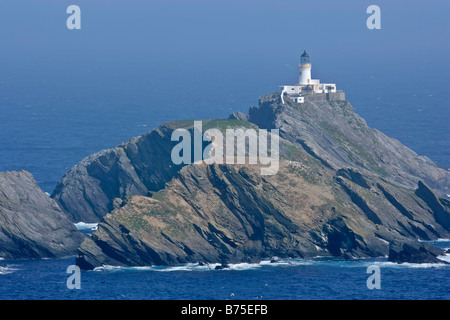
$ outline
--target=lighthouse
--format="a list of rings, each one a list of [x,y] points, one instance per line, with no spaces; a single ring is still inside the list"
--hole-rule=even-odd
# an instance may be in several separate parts
[[[299,84],[302,85],[310,85],[311,83],[311,66],[309,56],[305,49],[304,52],[301,56],[301,60],[299,66]]]
[[[284,98],[285,96],[295,103],[303,103],[306,101],[328,101],[345,100],[345,93],[340,90],[336,90],[336,83],[321,83],[319,79],[311,79],[311,66],[309,54],[304,49],[304,51],[300,58],[299,71],[299,80],[298,84],[280,86],[281,88],[281,98],[283,105],[285,102]]]

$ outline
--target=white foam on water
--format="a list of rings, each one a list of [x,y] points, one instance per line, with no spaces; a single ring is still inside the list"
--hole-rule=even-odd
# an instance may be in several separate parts
[[[0,266],[0,275],[4,275],[12,273],[18,270],[18,269],[10,267],[8,267]]]
[[[437,258],[448,263],[450,263],[450,253],[447,253],[441,256],[438,256]],[[447,250],[448,250],[448,248],[444,249]]]
[[[433,242],[450,242],[450,239],[444,238],[438,238],[440,239],[432,240],[420,240],[419,238],[418,242],[428,242],[426,243]]]
[[[214,270],[215,266],[221,265],[219,264],[209,264],[201,265],[197,263],[190,263],[188,264],[175,266],[151,267],[149,268],[153,271],[165,272],[182,271],[203,271]]]
[[[229,264],[229,268],[225,268],[224,270],[230,269],[228,270],[234,270],[239,271],[256,269],[261,267],[262,265],[259,263],[238,263],[234,264]]]
[[[380,266],[380,268],[384,267],[391,268],[425,268],[423,269],[430,268],[441,268],[450,266],[450,265],[447,264],[443,262],[444,263],[399,263],[387,261],[383,261],[385,262],[374,262],[371,264]]]
[[[387,259],[382,261],[371,259],[338,260],[323,258],[315,258],[303,259],[299,258],[279,259],[264,260],[257,263],[240,263],[228,264],[219,270],[238,271],[253,270],[265,267],[285,267],[308,266],[320,266],[327,265],[346,268],[362,267],[366,267],[370,265],[376,265],[382,268],[435,268],[450,267],[450,264],[447,264],[443,261],[450,262],[450,254],[438,257],[444,262],[440,263],[404,263],[400,264],[393,262],[387,261]],[[125,267],[105,265],[94,269],[94,271],[101,272],[118,272],[141,271],[164,272],[195,271],[214,271],[219,266],[223,265],[219,263],[204,264],[196,263],[185,264],[172,266],[147,266]]]
[[[127,267],[116,266],[108,265],[102,265],[104,266],[97,267],[92,270],[95,271],[116,271],[126,269]]]
[[[79,222],[74,224],[75,226],[79,231],[84,230],[92,230],[94,231],[98,229],[98,223],[91,223]]]
[[[281,259],[264,260],[256,263],[249,263],[245,262],[241,263],[230,263],[219,269],[224,270],[242,271],[258,269],[264,267],[277,267],[284,266],[288,267],[293,266],[322,265],[327,264],[336,264],[344,266],[360,266],[360,264],[357,265],[351,264],[352,260],[348,261],[318,260],[313,258],[307,259],[295,258]],[[217,269],[215,268],[223,265],[219,263],[201,264],[199,263],[190,263],[186,264],[171,266],[142,266],[128,267],[105,265],[96,268],[92,271],[103,272],[113,272],[136,271],[170,272],[183,271],[212,271]]]
[[[314,258],[308,259],[295,258],[291,258],[289,259],[282,259],[264,260],[260,262],[260,265],[265,266],[274,266],[272,267],[281,266],[300,266],[318,264],[322,262],[319,260],[315,260]]]
[[[215,264],[207,264],[201,265],[198,263],[190,263],[186,264],[173,266],[144,266],[126,267],[118,266],[104,265],[100,267],[96,267],[93,271],[102,272],[110,272],[131,271],[149,271],[162,272],[185,271],[203,271],[214,270],[216,266],[220,265],[219,263]]]
[[[131,271],[142,271],[165,272],[190,271],[209,271],[216,270],[216,266],[217,267],[222,265],[219,263],[203,264],[195,263],[190,263],[186,264],[173,266],[149,266],[127,267],[116,266],[106,265],[100,267],[96,267],[93,271],[102,272],[108,272]],[[237,271],[250,270],[262,267],[265,264],[257,263],[237,263],[235,264],[227,264],[228,267],[224,267],[223,270],[233,270]]]

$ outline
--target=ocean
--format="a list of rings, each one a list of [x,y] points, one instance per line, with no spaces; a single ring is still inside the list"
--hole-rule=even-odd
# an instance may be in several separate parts
[[[0,171],[25,169],[32,173],[43,190],[50,194],[59,178],[72,166],[93,152],[114,146],[146,132],[164,122],[179,119],[225,118],[231,113],[237,111],[247,112],[249,105],[257,105],[257,99],[264,94],[276,91],[286,72],[294,66],[268,66],[262,71],[257,68],[249,69],[230,68],[211,73],[211,65],[189,67],[199,75],[189,81],[189,86],[184,85],[190,74],[185,69],[178,78],[169,78],[181,69],[168,70],[154,66],[133,71],[120,70],[124,77],[135,74],[124,84],[115,79],[113,74],[99,68],[81,70],[75,76],[75,85],[69,88],[64,84],[65,74],[38,69],[25,75],[10,73],[0,79],[1,138],[0,143]],[[399,265],[388,262],[386,258],[349,261],[325,258],[287,260],[275,263],[243,264],[232,265],[226,270],[214,270],[214,266],[185,265],[169,267],[118,268],[106,267],[81,273],[81,289],[68,289],[66,283],[68,276],[67,267],[75,263],[75,257],[61,259],[27,260],[14,261],[0,260],[0,299],[215,299],[263,300],[268,299],[450,299],[450,267],[443,264]],[[392,80],[398,84],[396,93],[387,91],[379,74],[374,72],[367,75],[370,86],[378,90],[365,90],[364,85],[348,80],[350,76],[341,76],[343,89],[356,111],[372,126],[399,140],[420,154],[426,155],[449,169],[448,93],[443,86],[423,86],[419,92],[402,83],[400,77]],[[369,265],[380,266],[381,289],[371,289],[366,286]],[[170,82],[178,93],[170,94],[161,83]],[[259,80],[254,82],[244,78],[253,72]],[[437,245],[444,248],[450,247],[450,241],[439,241]],[[330,69],[331,79],[337,70]],[[437,71],[435,77],[443,77]]]
[[[177,266],[151,267],[117,267],[107,266],[81,272],[80,279],[80,289],[68,289],[67,280],[72,273],[66,273],[68,266],[74,264],[75,258],[15,261],[0,261],[0,299],[25,300],[189,300],[352,300],[392,300],[397,299],[406,300],[415,299],[450,300],[450,266],[442,263],[430,264],[399,264],[388,262],[386,258],[354,260],[348,261],[332,258],[317,258],[312,259],[295,259],[268,261],[252,264],[245,263],[230,265],[230,269],[215,270],[215,265],[206,265],[190,264]],[[380,271],[380,288],[368,289],[367,280],[372,273],[367,273],[368,266],[378,266]],[[450,241],[439,241],[432,244],[443,248],[450,247]],[[450,262],[450,255],[446,255],[445,259]]]
[[[74,85],[69,87],[65,83],[65,75],[55,70],[36,70],[25,73],[7,73],[0,80],[1,137],[0,142],[0,171],[25,169],[32,173],[43,190],[50,194],[56,183],[69,168],[93,152],[114,146],[146,132],[164,122],[179,119],[225,118],[231,113],[237,111],[247,112],[250,105],[256,105],[260,96],[275,91],[294,66],[273,64],[262,69],[249,66],[240,68],[228,66],[218,71],[208,65],[195,65],[184,71],[176,66],[171,69],[150,66],[131,69],[115,70],[120,76],[95,66],[80,70],[74,76]],[[0,299],[231,299],[281,299],[450,299],[450,267],[443,264],[399,265],[388,262],[386,258],[349,261],[326,258],[285,260],[277,263],[241,264],[232,265],[226,270],[214,270],[214,266],[187,265],[168,267],[119,268],[107,267],[81,273],[81,289],[68,289],[66,283],[68,276],[67,267],[75,263],[74,256],[62,259],[0,261]],[[399,140],[420,154],[428,156],[445,168],[450,168],[448,117],[449,95],[445,85],[423,85],[420,91],[401,81],[408,71],[391,80],[396,84],[396,92],[388,91],[379,72],[368,72],[365,76],[368,83],[362,84],[352,78],[350,73],[337,76],[337,69],[329,68],[330,78],[338,77],[338,88],[346,90],[347,98],[361,116],[372,126]],[[371,289],[366,286],[369,265],[380,266],[381,289]],[[446,83],[445,77],[434,66],[431,70]],[[170,93],[163,84],[170,83],[176,90],[176,94]],[[450,247],[450,242],[440,241],[437,245],[446,248]],[[191,79],[189,70],[198,76]],[[119,81],[121,77],[128,79],[126,83]],[[255,81],[248,81],[250,73]]]
[[[127,52],[126,47],[130,26],[145,22],[134,18],[123,25],[112,28],[106,23],[98,22],[98,27],[110,29],[106,40],[90,23],[93,30],[83,46],[77,47],[79,39],[58,29],[48,39],[60,40],[52,47],[51,40],[40,41],[27,40],[38,49],[29,57],[27,45],[8,37],[10,45],[1,48],[7,59],[0,69],[0,171],[26,170],[32,173],[41,189],[51,195],[58,180],[73,166],[87,156],[102,149],[111,148],[171,120],[225,118],[234,111],[247,112],[251,105],[257,105],[259,96],[279,90],[278,85],[294,83],[297,79],[297,64],[304,42],[281,38],[281,29],[262,27],[269,37],[243,15],[232,31],[235,37],[245,27],[249,26],[238,40],[228,35],[228,25],[218,33],[225,44],[220,47],[215,29],[193,44],[183,28],[167,28],[169,34],[182,33],[187,40],[174,43],[169,36],[161,47],[151,34],[146,47],[141,45],[139,32],[133,39],[138,44]],[[75,256],[62,259],[22,260],[0,260],[0,299],[227,299],[231,300],[304,299],[450,299],[450,266],[442,264],[393,264],[382,258],[346,261],[334,258],[295,259],[253,264],[235,264],[224,270],[215,270],[213,265],[202,266],[194,264],[165,267],[120,268],[107,266],[91,271],[81,272],[81,289],[67,289],[67,268],[75,263]],[[385,49],[366,56],[357,53],[358,40],[334,37],[339,42],[328,46],[328,32],[332,32],[333,26],[325,30],[326,41],[316,42],[323,50],[312,48],[313,76],[327,82],[336,82],[338,88],[346,91],[346,98],[369,125],[400,141],[421,155],[426,155],[445,169],[450,169],[450,97],[448,87],[448,55],[401,55],[395,45],[383,45]],[[367,289],[368,267],[374,265],[380,268],[381,289]],[[355,17],[362,21],[362,31],[351,26],[366,47],[369,36],[364,28],[365,8]],[[18,34],[28,34],[30,28],[18,24]],[[284,24],[286,14],[296,14],[283,10],[277,21]],[[450,248],[450,241],[432,242],[443,248]],[[435,37],[418,36],[414,40],[429,41]],[[215,15],[200,15],[213,24]],[[379,43],[371,38],[373,45],[366,50],[376,50]],[[350,56],[336,45],[345,43]],[[124,45],[113,42],[116,36],[125,41]],[[100,48],[99,42],[110,44],[103,52]],[[35,29],[44,34],[52,29]],[[272,12],[268,11],[266,18],[271,22]],[[177,18],[190,16],[178,12]],[[260,19],[251,7],[256,22]],[[270,45],[280,36],[278,45]],[[202,35],[203,26],[196,31]],[[36,16],[33,10],[28,18]]]
[[[161,65],[133,63],[110,70],[107,64],[81,66],[71,71],[73,79],[67,85],[67,74],[56,67],[30,67],[25,71],[5,68],[0,74],[0,171],[26,170],[32,173],[40,186],[45,192],[51,193],[59,179],[73,166],[87,156],[102,149],[111,148],[136,136],[141,135],[165,122],[175,120],[227,118],[232,112],[240,111],[246,113],[251,105],[257,106],[259,97],[279,90],[279,85],[296,81],[297,65],[277,62],[265,65],[261,62],[245,63],[241,61],[236,65],[228,64],[218,67],[212,62],[197,63],[187,66],[182,63],[170,63]],[[363,66],[355,63],[355,71],[343,71],[340,67],[330,64],[321,67],[317,74],[323,78],[336,81],[338,89],[345,90],[346,98],[369,125],[398,140],[419,154],[427,156],[446,169],[450,169],[450,96],[448,90],[448,74],[442,71],[440,62],[428,63],[418,70],[411,70],[408,62],[396,66],[398,74],[393,74],[388,84],[383,75],[386,69],[363,70]],[[421,83],[421,78],[431,78],[437,81]]]

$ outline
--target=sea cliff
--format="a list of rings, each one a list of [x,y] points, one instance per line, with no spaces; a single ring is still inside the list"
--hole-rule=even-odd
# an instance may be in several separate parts
[[[10,171],[8,172],[0,172],[0,257],[6,259],[45,258],[54,258],[75,255],[77,247],[81,244],[84,237],[75,227],[66,214],[59,208],[58,204],[39,188],[31,173],[24,171]]]
[[[104,264],[130,266],[195,262],[223,262],[253,261],[274,256],[283,257],[339,256],[350,258],[385,256],[389,253],[389,243],[409,239],[429,240],[449,237],[449,201],[444,198],[449,186],[449,173],[424,156],[420,156],[399,142],[370,127],[356,114],[348,101],[307,101],[300,105],[287,100],[283,104],[278,93],[261,97],[259,107],[251,107],[248,114],[233,114],[230,119],[203,121],[205,128],[217,128],[224,131],[228,128],[278,129],[280,138],[280,166],[277,175],[261,176],[259,165],[202,164],[174,165],[169,155],[176,142],[171,141],[171,133],[179,127],[193,131],[193,121],[176,121],[168,123],[112,149],[101,151],[81,161],[60,180],[52,196],[74,221],[99,222],[98,230],[79,247],[77,264],[87,270]]]

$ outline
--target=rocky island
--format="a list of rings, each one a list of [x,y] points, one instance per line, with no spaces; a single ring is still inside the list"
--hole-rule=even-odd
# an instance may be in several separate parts
[[[193,129],[193,121],[172,121],[112,149],[101,151],[86,158],[65,174],[56,187],[52,197],[74,222],[99,222],[98,230],[85,240],[78,249],[77,265],[86,270],[103,265],[133,266],[178,264],[189,262],[219,262],[224,263],[261,260],[275,256],[286,257],[339,256],[346,258],[379,257],[389,255],[389,243],[410,239],[430,240],[449,237],[449,201],[444,198],[449,186],[449,173],[424,156],[420,156],[399,142],[368,126],[346,100],[307,100],[300,104],[274,93],[261,97],[259,107],[251,107],[248,114],[232,114],[229,119],[203,121],[205,127],[214,127],[224,131],[228,128],[279,129],[280,143],[280,168],[276,175],[262,176],[257,165],[197,164],[173,165],[170,154],[175,142],[171,141],[171,133],[178,128]]]
[[[59,207],[56,202],[52,199],[39,188],[31,173],[25,171],[0,172],[0,257],[6,259],[39,258],[54,258],[75,255],[77,247],[81,244],[84,237],[75,227],[66,214]]]
[[[339,99],[305,99],[301,104],[282,97],[278,92],[261,97],[259,107],[251,107],[248,114],[234,113],[227,119],[203,120],[203,129],[214,128],[224,132],[228,129],[279,129],[279,171],[273,175],[261,175],[260,164],[224,164],[210,163],[174,164],[171,160],[171,152],[176,143],[170,138],[176,129],[193,130],[194,120],[168,122],[115,148],[100,151],[82,160],[61,178],[50,198],[39,189],[31,174],[24,171],[0,173],[0,256],[7,259],[55,257],[77,254],[77,264],[85,270],[104,265],[130,266],[169,265],[191,262],[212,263],[252,262],[273,257],[297,257],[336,256],[348,259],[389,255],[389,261],[435,262],[439,251],[416,241],[450,237],[450,203],[446,197],[449,185],[449,173],[424,156],[420,156],[397,141],[370,127],[356,114],[348,101]],[[98,223],[98,230],[87,238],[72,225],[77,222]]]
[[[260,99],[258,107],[250,107],[248,114],[234,113],[227,119],[209,119],[201,121],[203,130],[213,129],[224,134],[230,129],[266,134],[275,128],[277,135],[277,174],[262,175],[262,163],[250,164],[249,155],[243,155],[247,162],[232,164],[202,161],[179,163],[173,161],[172,152],[177,143],[173,138],[174,131],[183,130],[188,134],[196,131],[195,120],[171,121],[114,148],[100,151],[85,158],[62,177],[49,197],[40,190],[30,173],[24,171],[0,173],[0,257],[8,259],[54,257],[77,254],[76,263],[84,270],[104,265],[127,266],[168,265],[192,262],[213,263],[253,262],[274,257],[298,257],[335,256],[347,259],[386,256],[397,262],[422,262],[439,261],[437,256],[443,252],[416,241],[450,238],[450,203],[449,199],[450,173],[426,157],[420,156],[397,141],[370,127],[355,112],[343,93],[336,90],[335,84],[325,84],[307,78],[316,84],[314,93],[306,85],[284,86],[282,92],[265,95]],[[90,237],[78,232],[73,224],[78,222],[99,224],[97,229]],[[303,57],[302,71],[310,69],[308,57]],[[200,152],[213,142],[201,141]]]

